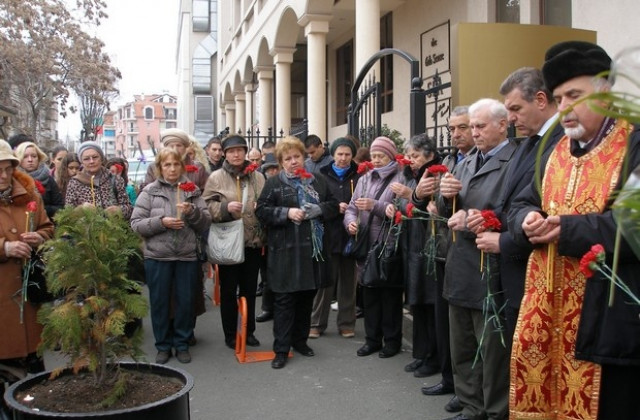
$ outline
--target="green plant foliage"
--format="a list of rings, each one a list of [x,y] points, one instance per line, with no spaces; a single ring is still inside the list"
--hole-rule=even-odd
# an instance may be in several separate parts
[[[399,153],[404,153],[404,148],[405,140],[401,133],[397,130],[389,128],[387,124],[383,124],[381,128],[381,132],[382,136],[388,137],[390,139],[394,142]]]
[[[67,207],[56,214],[55,221],[57,226],[55,237],[45,244],[46,275],[48,288],[55,296],[65,296],[53,304],[43,305],[37,317],[44,327],[40,351],[59,347],[62,354],[68,357],[74,373],[86,368],[93,374],[98,384],[105,383],[105,379],[118,375],[117,362],[128,356],[137,361],[143,358],[141,330],[129,339],[124,332],[127,323],[137,318],[143,318],[148,312],[148,302],[142,294],[140,285],[127,277],[129,260],[140,248],[140,240],[120,215],[108,213],[101,209]],[[108,379],[108,383],[119,383]]]

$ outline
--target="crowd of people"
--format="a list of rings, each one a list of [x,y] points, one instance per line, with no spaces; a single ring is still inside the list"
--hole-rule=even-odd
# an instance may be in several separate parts
[[[225,344],[235,350],[239,296],[246,299],[248,312],[246,346],[260,346],[255,323],[273,320],[273,369],[285,368],[291,348],[307,358],[316,355],[308,342],[328,333],[332,301],[337,304],[336,331],[344,339],[355,337],[358,314],[363,313],[364,344],[354,352],[358,356],[394,357],[402,348],[403,309],[413,315],[412,360],[403,370],[419,378],[440,374],[442,380],[421,390],[426,396],[453,394],[445,408],[456,420],[523,418],[582,419],[640,418],[637,378],[640,373],[640,309],[620,296],[609,300],[610,282],[599,272],[587,278],[579,259],[596,243],[605,246],[607,262],[612,262],[614,249],[620,248],[617,273],[633,292],[640,293],[637,272],[640,262],[624,239],[618,239],[611,207],[617,191],[640,161],[640,130],[623,119],[604,116],[583,100],[588,94],[607,91],[612,84],[600,75],[611,68],[611,58],[597,45],[584,42],[562,42],[548,49],[542,69],[526,67],[513,71],[498,90],[504,100],[485,98],[450,111],[449,130],[454,150],[443,153],[427,134],[418,134],[400,146],[386,136],[377,137],[364,149],[355,137],[345,136],[326,144],[317,136],[286,137],[252,149],[241,135],[211,138],[204,149],[182,129],[168,129],[161,132],[162,147],[138,191],[127,180],[127,160],[106,157],[98,142],[82,142],[75,154],[56,148],[49,158],[29,136],[17,136],[0,145],[0,273],[6,281],[0,282],[0,321],[12,331],[0,337],[0,361],[16,361],[33,373],[44,368],[35,352],[39,331],[35,307],[29,305],[20,320],[15,299],[21,280],[20,263],[53,234],[55,212],[63,206],[100,207],[120,214],[143,239],[145,281],[148,286],[157,363],[165,363],[173,356],[182,363],[190,363],[197,315],[204,311],[203,280],[209,264],[201,248],[214,224],[242,220],[244,243],[242,262],[219,265],[220,309]],[[356,258],[344,249],[359,238],[370,252],[377,242],[401,256],[402,283],[364,282],[371,267],[383,253],[366,252]],[[29,201],[37,205],[33,226],[25,228],[25,207]],[[515,126],[522,138],[508,138],[508,125]],[[262,312],[256,316],[256,295],[262,295]],[[536,184],[536,168],[540,173],[540,189]]]

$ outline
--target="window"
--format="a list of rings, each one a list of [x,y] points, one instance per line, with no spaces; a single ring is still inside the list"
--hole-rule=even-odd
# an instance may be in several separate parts
[[[382,103],[381,113],[389,112],[393,110],[393,55],[389,55],[382,58],[380,62],[380,76]],[[380,19],[380,47],[381,49],[393,47],[393,36],[392,13],[388,13]]]
[[[501,23],[520,23],[520,0],[497,0],[496,11],[497,15],[496,18],[496,22]]]
[[[347,124],[347,110],[351,99],[350,97],[351,89],[354,77],[353,46],[353,40],[351,40],[336,50],[336,64],[337,68],[336,75],[336,84],[337,88],[336,97],[336,125]]]
[[[541,23],[547,25],[553,25],[571,27],[572,25],[572,4],[571,0],[543,0],[541,3]]]
[[[153,120],[154,118],[154,111],[153,107],[147,106],[149,107],[145,107],[144,112],[145,117],[144,115],[145,120]]]

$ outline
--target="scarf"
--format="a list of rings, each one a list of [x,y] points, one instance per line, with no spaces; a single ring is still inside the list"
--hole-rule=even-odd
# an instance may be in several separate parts
[[[335,162],[333,163],[332,164],[332,169],[336,175],[341,181],[345,179],[344,178],[347,172],[349,171],[350,167],[350,166],[344,167],[346,168],[340,168],[336,166]]]
[[[46,165],[42,162],[38,167],[38,168],[31,172],[27,172],[33,179],[38,181],[47,189],[49,181],[51,177],[50,172]]]
[[[292,175],[285,171],[280,171],[278,175],[281,181],[295,189],[297,193],[299,206],[302,208],[306,203],[315,204],[319,204],[320,202],[319,195],[312,185],[311,185],[315,178],[312,174],[310,178],[301,179],[298,175]],[[324,228],[322,223],[316,218],[309,220],[311,224],[312,241],[313,249],[313,257],[317,260],[321,259],[322,257],[321,253],[323,248],[323,238]]]

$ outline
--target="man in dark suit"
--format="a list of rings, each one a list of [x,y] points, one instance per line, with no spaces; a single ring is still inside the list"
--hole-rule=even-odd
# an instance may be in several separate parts
[[[495,212],[502,221],[503,230],[499,232],[480,232],[481,228],[476,230],[478,247],[486,252],[500,253],[500,278],[501,292],[506,300],[505,313],[505,341],[510,350],[520,305],[524,291],[524,284],[528,259],[533,247],[529,244],[518,246],[507,228],[507,215],[512,202],[519,193],[532,182],[535,172],[536,160],[539,150],[543,149],[542,157],[538,163],[542,168],[554,146],[563,134],[562,126],[556,123],[557,117],[557,106],[550,91],[546,87],[540,70],[532,67],[523,67],[510,74],[501,85],[500,93],[504,98],[504,103],[508,111],[509,122],[514,124],[519,134],[526,137],[513,157],[507,174],[505,188]],[[477,216],[470,216],[467,223],[471,226],[482,221]],[[545,136],[549,131],[549,136],[545,141]]]

